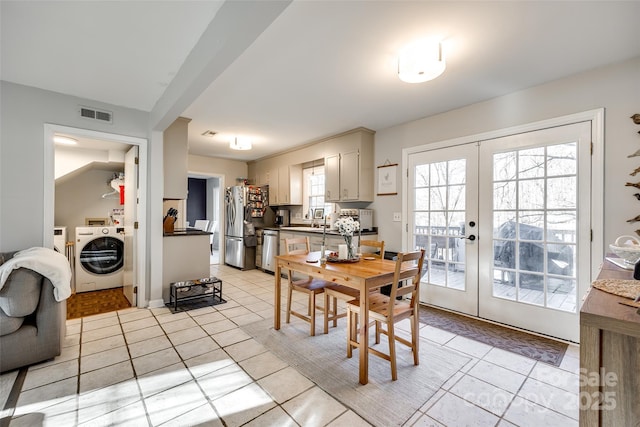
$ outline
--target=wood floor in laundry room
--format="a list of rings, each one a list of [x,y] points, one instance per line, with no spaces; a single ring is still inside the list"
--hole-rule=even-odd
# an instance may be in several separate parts
[[[72,319],[119,310],[132,307],[124,295],[122,287],[115,288],[88,292],[76,293],[71,296],[67,301],[67,319]]]

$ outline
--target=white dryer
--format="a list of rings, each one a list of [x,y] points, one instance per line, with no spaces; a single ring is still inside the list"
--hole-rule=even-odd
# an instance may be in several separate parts
[[[94,227],[76,227],[76,266],[75,270],[76,292],[84,292],[119,287],[123,287],[124,246],[124,242],[122,234],[123,228],[119,227],[109,227],[98,226]]]
[[[54,226],[54,250],[66,256],[66,246],[67,236],[66,227],[62,226]]]

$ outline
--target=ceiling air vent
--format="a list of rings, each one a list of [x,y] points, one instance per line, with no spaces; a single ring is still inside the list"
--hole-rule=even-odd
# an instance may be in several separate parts
[[[93,108],[80,106],[80,116],[86,118],[105,122],[112,123],[112,113],[107,111],[95,109]]]

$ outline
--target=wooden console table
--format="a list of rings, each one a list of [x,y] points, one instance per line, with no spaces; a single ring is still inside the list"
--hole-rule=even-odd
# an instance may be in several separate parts
[[[631,300],[605,292],[595,288],[591,288],[580,311],[580,409],[579,426],[636,426],[640,418],[640,315],[638,309],[618,303]],[[598,279],[632,279],[632,272],[620,268],[605,259]]]

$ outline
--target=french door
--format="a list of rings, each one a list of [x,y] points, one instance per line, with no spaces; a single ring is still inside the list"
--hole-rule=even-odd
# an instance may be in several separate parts
[[[563,339],[579,341],[578,295],[583,295],[590,282],[590,166],[591,132],[590,121],[482,141],[476,143],[421,152],[409,156],[409,225],[413,246],[427,249],[427,260],[421,288],[421,301],[438,306]]]

